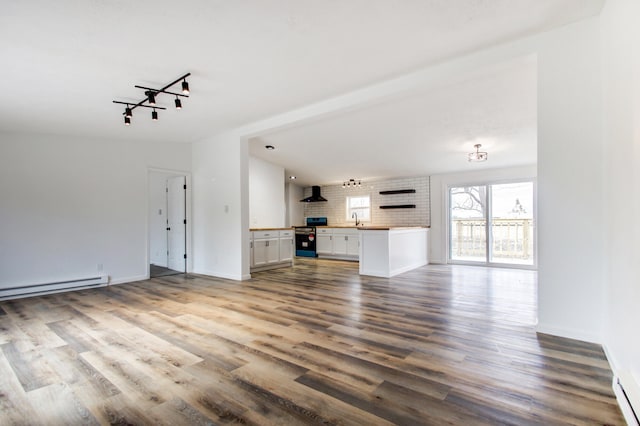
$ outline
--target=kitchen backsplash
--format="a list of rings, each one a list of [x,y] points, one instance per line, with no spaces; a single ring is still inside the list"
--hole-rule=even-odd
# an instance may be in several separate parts
[[[387,226],[430,226],[430,196],[429,183],[430,177],[425,177],[402,178],[389,180],[369,181],[363,181],[361,187],[348,187],[343,189],[341,185],[321,186],[321,195],[329,201],[325,202],[305,203],[304,212],[305,217],[327,216],[329,225],[351,225],[355,223],[354,219],[346,219],[346,196],[371,195],[371,221],[364,224]],[[404,189],[415,189],[416,193],[385,195],[381,195],[379,191],[399,190]],[[381,209],[380,205],[399,205],[402,204],[415,204],[417,208],[387,209]],[[303,189],[305,198],[311,194],[311,187]]]

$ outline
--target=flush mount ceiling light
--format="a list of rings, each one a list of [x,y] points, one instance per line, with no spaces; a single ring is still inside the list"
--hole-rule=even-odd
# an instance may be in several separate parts
[[[265,145],[265,149],[269,150],[273,150],[276,148],[272,145]]]
[[[290,180],[295,180],[297,177],[293,175],[292,175],[290,176],[289,177]]]
[[[355,179],[349,179],[348,181],[344,182],[343,181],[342,188],[344,188],[351,187],[349,188],[361,187],[361,182],[360,180],[356,181]]]
[[[190,76],[189,72],[170,83],[159,89],[135,85],[134,87],[145,90],[144,94],[145,98],[137,103],[117,101],[113,99],[113,103],[126,105],[125,111],[123,114],[125,117],[125,125],[129,126],[131,123],[132,112],[134,109],[139,107],[152,108],[152,120],[157,121],[158,119],[158,114],[156,110],[166,110],[167,108],[156,105],[156,98],[161,94],[166,94],[175,96],[175,106],[178,110],[182,108],[182,103],[179,97],[189,98],[189,85],[186,78]],[[182,93],[177,93],[166,90],[182,81]]]
[[[476,151],[468,154],[468,161],[471,162],[481,162],[486,161],[488,157],[488,153],[480,151],[481,145],[482,144],[475,144]]]

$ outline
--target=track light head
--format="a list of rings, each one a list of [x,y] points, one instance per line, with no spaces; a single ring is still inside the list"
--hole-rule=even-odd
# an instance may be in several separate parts
[[[131,108],[127,106],[125,110],[125,117],[130,118],[132,117],[132,112]]]
[[[131,121],[130,117],[126,116],[124,118],[124,124],[127,126],[129,126],[131,122]]]
[[[176,96],[175,102],[175,106],[178,110],[182,108],[181,100]]]
[[[182,83],[182,90],[183,94],[188,95],[189,93],[189,85],[185,78]]]
[[[147,92],[148,98],[148,100],[149,104],[153,106],[156,105],[155,99],[155,95],[153,92],[149,91]]]
[[[152,112],[152,119],[153,121],[157,121],[158,119],[158,114],[156,110],[154,109]]]

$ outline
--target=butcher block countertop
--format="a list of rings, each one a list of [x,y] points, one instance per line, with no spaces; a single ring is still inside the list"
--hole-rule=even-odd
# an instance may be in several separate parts
[[[359,226],[339,225],[333,226],[332,224],[328,226],[316,226],[316,228],[344,228],[348,229],[371,230],[390,230],[413,229],[419,229],[424,228],[428,229],[428,226],[369,226]]]
[[[429,227],[423,226],[371,226],[359,226],[358,229],[365,230],[396,230],[417,229],[426,229]]]

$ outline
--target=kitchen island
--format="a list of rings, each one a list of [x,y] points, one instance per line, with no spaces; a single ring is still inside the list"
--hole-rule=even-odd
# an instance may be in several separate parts
[[[388,278],[424,265],[428,264],[427,249],[427,243],[428,227],[388,227],[367,226],[359,227],[360,233],[359,274]]]

